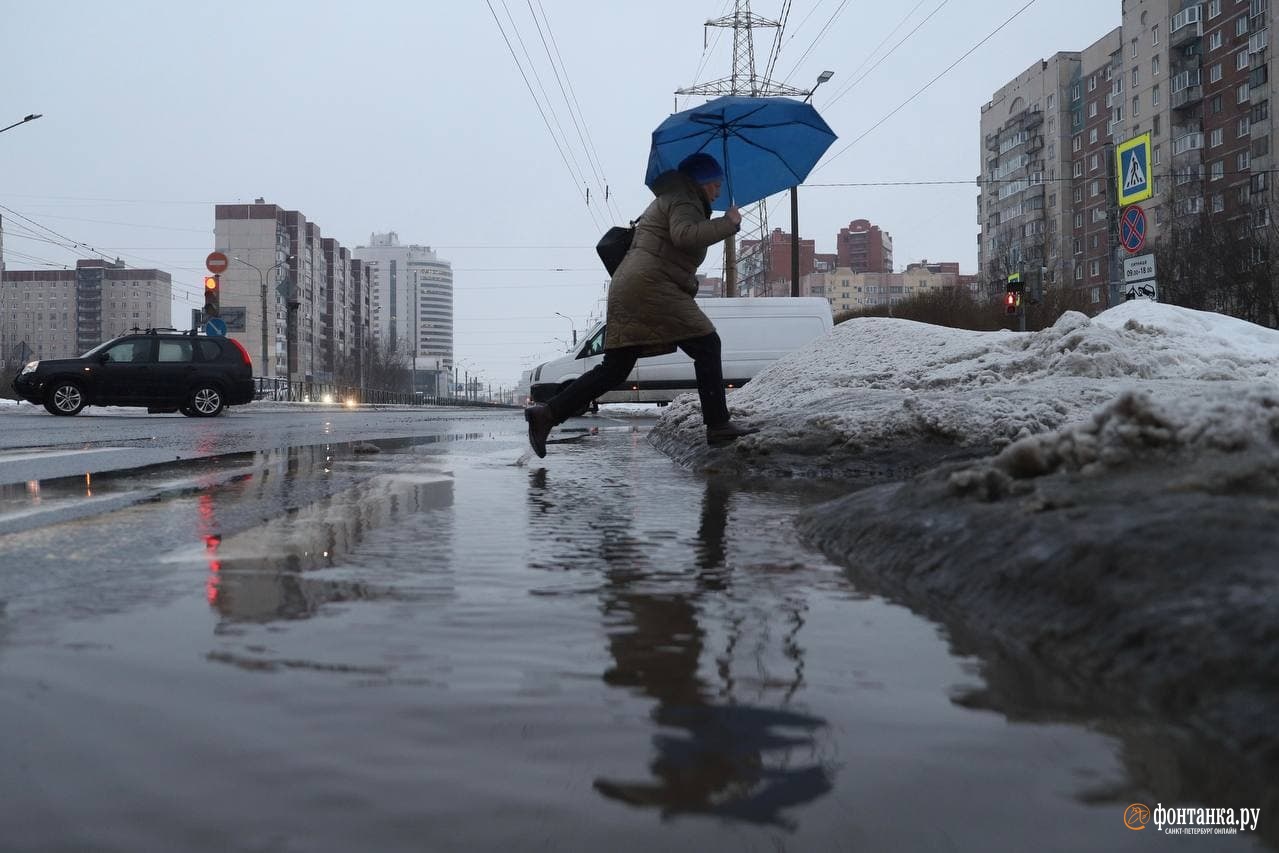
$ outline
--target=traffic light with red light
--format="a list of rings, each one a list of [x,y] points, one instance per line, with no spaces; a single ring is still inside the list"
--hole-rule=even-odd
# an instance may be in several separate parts
[[[207,319],[219,316],[220,306],[220,275],[207,275],[204,279],[204,295],[205,303],[204,308],[205,318]]]
[[[1020,273],[1013,273],[1007,277],[1007,287],[1005,301],[1005,311],[1007,315],[1017,315],[1021,309],[1023,295],[1025,291],[1025,284]]]

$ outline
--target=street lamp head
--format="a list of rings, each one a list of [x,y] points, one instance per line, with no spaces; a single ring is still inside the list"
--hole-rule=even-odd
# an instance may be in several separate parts
[[[43,114],[29,114],[23,118],[23,122],[27,122],[35,120],[41,118]]]
[[[827,70],[820,73],[817,79],[817,84],[823,84],[828,81],[833,77],[834,73],[833,71]]]

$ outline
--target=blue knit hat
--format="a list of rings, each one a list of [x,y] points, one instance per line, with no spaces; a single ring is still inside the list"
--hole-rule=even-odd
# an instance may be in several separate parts
[[[687,157],[678,165],[678,170],[700,184],[709,183],[722,180],[724,173],[718,161],[712,156],[706,153],[698,152]]]

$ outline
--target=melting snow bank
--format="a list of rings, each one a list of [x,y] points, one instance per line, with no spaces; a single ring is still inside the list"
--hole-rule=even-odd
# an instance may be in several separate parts
[[[671,405],[651,435],[655,445],[686,467],[757,476],[801,476],[843,479],[857,486],[897,480],[950,460],[981,457],[1028,436],[1047,433],[1084,420],[1123,391],[1137,387],[1162,399],[1178,398],[1208,385],[1241,393],[1261,381],[1279,382],[1279,332],[1224,316],[1138,300],[1115,308],[1093,319],[1072,311],[1047,330],[1025,334],[955,330],[904,320],[870,318],[841,323],[831,333],[764,370],[747,386],[729,395],[733,415],[761,428],[761,432],[720,450],[707,448],[696,397],[686,396]]]
[[[1265,766],[1279,766],[1279,585],[1279,386],[1243,394],[1207,393],[1164,402],[1139,393],[1125,393],[1080,425],[1015,442],[991,459],[941,468],[910,481],[869,488],[807,512],[799,522],[805,538],[842,563],[861,589],[894,598],[962,632],[981,635],[999,651],[1042,663],[1125,704],[1135,719],[1152,712],[1190,723]]]

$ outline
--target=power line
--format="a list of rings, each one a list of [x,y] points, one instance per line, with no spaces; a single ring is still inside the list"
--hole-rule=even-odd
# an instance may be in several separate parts
[[[941,0],[938,6],[923,19],[908,33],[861,75],[855,77],[839,91],[836,95],[825,103],[828,109],[850,92],[855,86],[868,76],[894,53],[945,6],[950,0]],[[916,5],[875,49],[870,56],[873,56],[883,45],[915,12],[926,0],[921,0]],[[869,60],[869,56],[853,73],[855,76]]]
[[[576,185],[578,179],[559,140],[556,136],[528,77],[492,4],[491,0],[485,0],[487,5],[510,53],[535,105],[570,176]],[[587,208],[596,227],[601,227],[588,203]]]
[[[546,28],[546,32],[554,49],[555,58],[558,59],[559,66],[564,72],[560,87],[571,116],[577,129],[589,162],[597,169],[596,176],[604,192],[606,208],[611,206],[615,216],[620,218],[621,214],[612,198],[604,168],[590,132],[588,124],[576,96],[572,81],[559,49],[557,41],[541,0],[536,1]],[[556,64],[548,48],[547,53],[554,72]],[[532,12],[532,0],[528,0],[531,14]],[[537,25],[537,16],[534,12],[533,17]],[[543,44],[546,48],[546,39],[543,35]],[[568,94],[563,93],[567,83]],[[560,76],[557,70],[556,77],[559,82]],[[579,127],[577,118],[582,119]],[[539,26],[539,36],[542,28]],[[576,118],[573,117],[576,109]]]
[[[842,13],[847,6],[850,0],[841,0],[840,4],[835,10],[809,46],[792,67],[784,80],[787,84],[798,70],[811,52],[825,36],[829,29]]]
[[[1029,0],[1025,4],[991,32],[942,71],[885,116],[842,148],[834,155],[824,161],[817,169],[823,168],[835,160],[909,104],[983,45],[1018,17],[1037,0]]]
[[[768,63],[767,63],[764,76],[765,89],[772,80],[772,75],[779,57],[784,33],[787,25],[792,4],[791,0],[785,0],[779,20],[779,25],[776,32]]]

